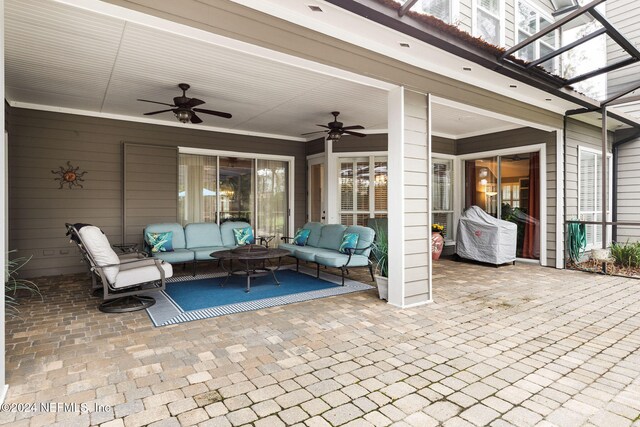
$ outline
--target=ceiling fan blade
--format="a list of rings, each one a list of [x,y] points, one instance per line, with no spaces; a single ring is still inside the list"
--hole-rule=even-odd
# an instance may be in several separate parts
[[[175,105],[161,102],[154,101],[142,99],[137,99],[137,101],[147,102],[152,103],[163,105],[171,106],[172,107],[176,107]]]
[[[190,108],[195,107],[199,105],[205,104],[205,101],[199,100],[201,99],[191,98],[186,104],[186,106]]]
[[[316,124],[316,126],[319,126],[327,129],[331,129],[330,127],[326,125]]]
[[[203,113],[217,116],[225,118],[231,118],[232,116],[231,114],[224,112],[220,112],[212,110],[196,108],[193,108],[193,111],[199,112]]]
[[[351,126],[347,126],[342,128],[342,130],[350,130],[361,129],[365,129],[363,126],[359,125],[353,125]]]
[[[316,131],[312,132],[306,133],[301,134],[301,136],[309,135],[319,133],[324,133],[327,131]]]
[[[361,133],[345,130],[344,129],[342,133],[354,136],[361,137],[365,137],[366,135]]]
[[[166,110],[155,111],[153,112],[144,113],[144,115],[153,115],[166,112],[175,111],[172,109],[168,109]]]
[[[192,113],[191,118],[191,123],[196,124],[202,123],[204,121],[198,117],[195,113]]]

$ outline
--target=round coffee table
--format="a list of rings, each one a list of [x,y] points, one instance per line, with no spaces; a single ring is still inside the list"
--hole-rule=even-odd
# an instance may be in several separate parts
[[[290,255],[288,250],[273,248],[269,248],[259,245],[246,245],[230,250],[219,251],[209,254],[213,258],[220,259],[222,268],[227,272],[227,276],[221,286],[225,285],[232,275],[246,277],[246,287],[245,292],[250,292],[251,279],[271,274],[276,284],[281,285],[274,272],[280,268],[281,258]],[[278,258],[277,266],[267,267],[265,261]],[[233,261],[238,261],[241,267],[233,269]],[[225,261],[229,261],[228,269],[225,265]]]

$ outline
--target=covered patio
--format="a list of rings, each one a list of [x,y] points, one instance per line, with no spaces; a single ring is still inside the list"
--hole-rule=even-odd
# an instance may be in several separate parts
[[[97,301],[84,291],[91,285],[84,275],[53,277],[40,286],[46,303],[35,297],[22,303],[23,318],[7,322],[7,380],[11,385],[6,403],[49,401],[96,403],[112,409],[100,412],[34,413],[1,412],[0,423],[15,425],[97,425],[116,426],[169,425],[235,426],[252,423],[256,426],[323,425],[383,426],[398,422],[420,427],[454,423],[464,425],[631,425],[640,412],[637,396],[640,391],[640,300],[636,281],[522,264],[498,270],[470,264],[443,260],[434,265],[434,302],[428,309],[400,310],[380,301],[373,291],[154,329],[143,312],[111,316],[108,323],[95,308]]]

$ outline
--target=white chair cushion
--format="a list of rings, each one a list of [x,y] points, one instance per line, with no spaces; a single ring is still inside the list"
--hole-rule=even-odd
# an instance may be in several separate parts
[[[112,286],[117,289],[131,286],[153,281],[160,280],[161,276],[160,272],[156,266],[153,259],[146,259],[138,262],[134,262],[122,265],[120,270]],[[165,278],[171,278],[173,273],[171,264],[165,262],[161,264],[161,266],[165,273]]]
[[[86,226],[79,229],[79,234],[85,244],[87,249],[97,264],[98,266],[103,265],[116,264],[115,266],[104,268],[102,271],[108,281],[113,284],[118,274],[120,259],[111,246],[107,238],[97,226]]]

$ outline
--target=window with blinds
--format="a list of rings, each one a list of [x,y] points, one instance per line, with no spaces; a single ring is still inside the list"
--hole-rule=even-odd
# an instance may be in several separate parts
[[[340,222],[345,225],[367,225],[369,218],[385,218],[387,214],[387,157],[368,156],[355,158],[340,158],[338,162],[339,184],[339,207]]]
[[[517,5],[516,17],[517,23],[517,42],[521,42],[552,24],[552,20],[551,16],[545,16],[526,1],[524,0],[518,0]],[[558,48],[559,33],[557,30],[546,35],[535,42],[516,52],[516,56],[527,61],[531,61],[547,55]],[[557,58],[548,61],[542,64],[549,71],[556,72],[558,63]]]
[[[434,158],[432,164],[432,224],[439,224],[444,226],[444,233],[445,240],[453,240],[454,236],[453,231],[454,223],[453,188],[453,159],[444,159]]]
[[[500,19],[503,0],[475,0],[475,16],[474,35],[481,37],[487,42],[497,46],[502,46],[503,30],[503,26]]]
[[[447,23],[452,23],[452,0],[421,0],[412,6],[411,10],[422,13],[426,13],[442,20]]]
[[[579,151],[579,219],[586,221],[601,221],[602,217],[601,201],[602,197],[602,187],[601,183],[602,171],[602,154],[582,148]],[[592,224],[586,225],[587,239],[588,248],[602,245],[602,227],[599,225]],[[611,167],[608,168],[609,183],[611,183]],[[611,202],[609,199],[607,208]]]

